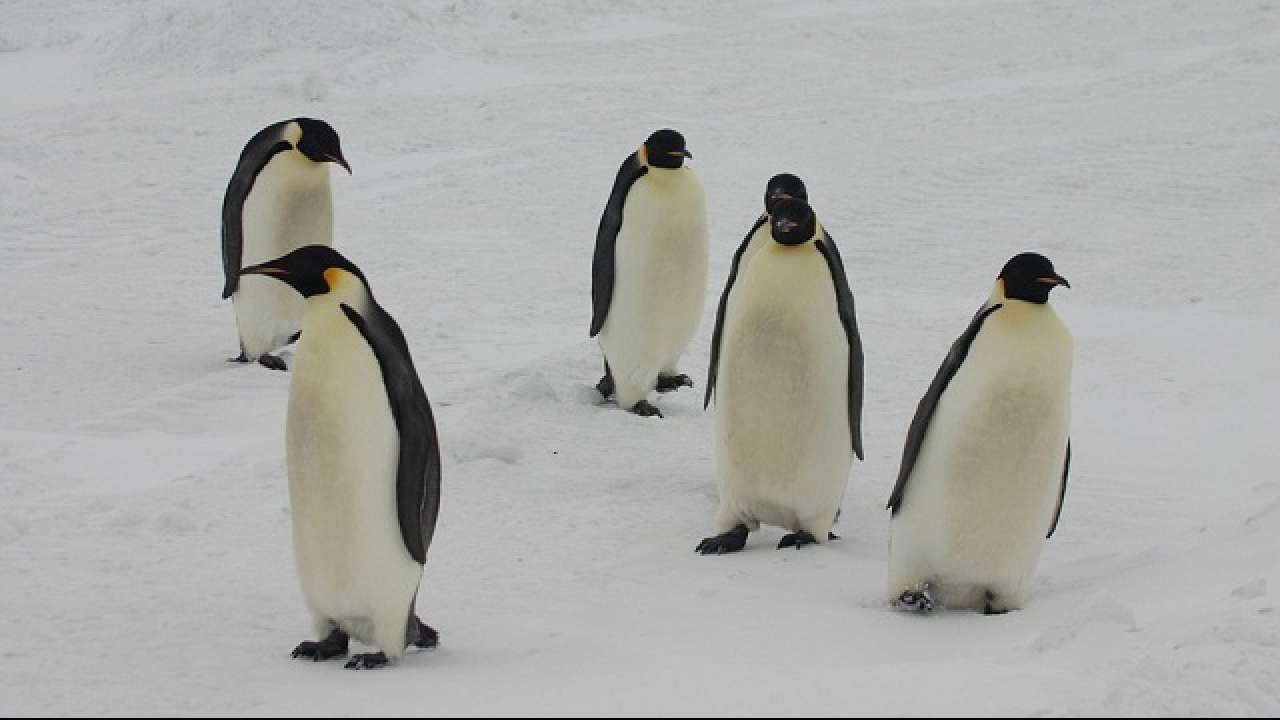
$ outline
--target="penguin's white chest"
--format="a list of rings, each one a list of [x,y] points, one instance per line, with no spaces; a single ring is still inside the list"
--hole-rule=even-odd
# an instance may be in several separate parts
[[[276,154],[259,173],[245,201],[242,213],[242,267],[269,261],[307,244],[332,245],[332,205],[327,164],[314,163],[295,151],[285,151]],[[286,285],[268,277],[252,275],[241,277],[233,299],[242,343],[248,356],[252,359],[283,345],[300,327],[304,304],[300,296]]]
[[[716,390],[718,472],[722,504],[732,506],[739,517],[826,535],[843,495],[852,459],[848,418],[848,342],[839,318],[834,287],[825,259],[813,245],[784,249],[771,241],[760,248],[745,268],[741,268],[727,307]],[[813,522],[826,523],[815,532]]]
[[[398,519],[396,496],[399,438],[375,354],[334,301],[327,307],[309,308],[291,372],[287,433],[290,498],[296,559],[304,594],[315,615],[346,624],[349,632],[364,625],[403,622],[422,571],[404,545]]]
[[[246,266],[271,260],[304,245],[313,244],[332,245],[332,203],[327,164],[313,162],[295,151],[285,151],[276,154],[260,171],[245,201],[242,213],[243,253],[242,264]]]
[[[964,605],[980,602],[980,596],[967,597],[966,588],[995,588],[1017,607],[1035,567],[1059,497],[1070,418],[1071,337],[1050,306],[1006,300],[1005,307],[991,314],[984,322],[966,358],[938,402],[892,528],[891,575],[930,571],[944,586],[951,585],[949,604]]]
[[[708,253],[705,201],[701,184],[689,169],[673,170],[653,169],[636,181],[629,192],[623,210],[623,221],[615,246],[614,286],[608,315],[600,333],[600,343],[621,384],[627,384],[629,375],[635,374],[639,385],[653,382],[659,369],[674,364],[696,331],[701,318],[706,292]]]

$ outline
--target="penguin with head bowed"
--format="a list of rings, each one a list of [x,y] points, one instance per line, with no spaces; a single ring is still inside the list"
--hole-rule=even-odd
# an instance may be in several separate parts
[[[666,392],[693,385],[689,377],[678,372],[679,357],[697,330],[704,302],[709,251],[704,193],[700,181],[683,162],[692,156],[682,135],[674,130],[664,129],[654,132],[637,151],[626,158],[618,172],[597,233],[592,270],[593,314],[589,336],[598,337],[605,361],[605,374],[596,387],[605,398],[616,395],[617,405],[642,416],[662,415],[648,400],[650,391]]]
[[[723,328],[724,317],[730,295],[739,274],[749,263],[759,249],[773,242],[770,220],[773,208],[782,200],[793,199],[808,201],[806,186],[800,178],[790,172],[774,175],[767,183],[764,198],[764,211],[757,219],[740,244],[731,261],[730,271],[718,304],[713,337],[719,337]],[[704,410],[708,407],[711,401],[716,378],[719,344],[713,340],[707,384],[704,396]],[[843,274],[843,261],[838,248],[831,236],[824,231],[824,242]]]
[[[860,425],[863,390],[863,357],[852,296],[846,275],[823,228],[804,199],[782,199],[770,209],[770,239],[742,269],[713,337],[713,391],[716,407],[716,449],[719,498],[718,535],[706,538],[695,549],[702,554],[722,554],[743,549],[749,531],[764,523],[789,529],[777,547],[799,547],[835,537],[829,533],[838,515],[854,456],[863,458]]]
[[[303,593],[320,640],[299,643],[292,655],[320,660],[346,654],[350,636],[378,650],[355,656],[346,665],[350,668],[373,668],[399,659],[409,644],[427,648],[437,643],[437,633],[419,620],[413,608],[427,553],[434,533],[440,498],[441,465],[433,414],[400,327],[376,302],[362,271],[328,245],[308,245],[277,259],[243,269],[241,274],[277,281],[305,299],[302,332],[291,373],[286,433],[289,488],[295,556]]]
[[[272,124],[257,133],[244,147],[226,191],[222,212],[222,255],[225,279],[222,298],[232,298],[242,350],[236,362],[256,361],[271,369],[286,370],[284,361],[270,352],[296,340],[302,317],[302,300],[285,286],[262,277],[241,277],[241,268],[273,259],[302,246],[312,244],[332,245],[332,205],[327,162],[337,164],[350,171],[335,130],[323,121],[310,118],[297,118]]]
[[[1062,509],[1070,461],[1069,420],[1073,340],[1048,301],[1051,289],[1070,286],[1045,256],[1025,252],[1010,259],[999,274],[992,293],[951,348],[920,403],[909,428],[899,474],[887,507],[892,511],[889,565],[889,598],[898,608],[928,613],[937,606],[996,614],[1022,607],[1045,539],[1054,533]]]

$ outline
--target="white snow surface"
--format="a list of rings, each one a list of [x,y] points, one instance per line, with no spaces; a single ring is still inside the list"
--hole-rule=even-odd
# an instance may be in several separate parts
[[[0,8],[0,487],[0,714],[73,715],[881,715],[1278,715],[1280,707],[1280,443],[1276,443],[1280,296],[1280,3],[1161,0],[862,0],[858,2],[477,2],[11,0]],[[311,632],[293,567],[284,461],[287,374],[225,362],[238,350],[231,304],[220,300],[219,208],[242,144],[267,123],[299,115],[326,118],[338,131],[355,174],[334,173],[335,244],[364,269],[380,302],[403,326],[437,416],[444,459],[444,497],[417,607],[443,643],[376,673],[292,660],[288,652]],[[914,406],[1005,260],[1022,249],[1044,251],[1073,284],[1053,299],[1076,339],[1072,474],[1060,527],[1045,549],[1027,608],[1004,616],[899,614],[886,606],[887,501]],[[733,250],[758,213],[765,179],[780,170],[799,173],[845,258],[866,352],[865,463],[855,463],[834,544],[775,551],[780,529],[763,528],[737,556],[695,556],[716,512],[711,415],[700,408],[714,309]],[[653,130],[667,125],[685,133],[707,196],[712,255],[706,310],[683,364],[699,387],[656,399],[667,418],[637,418],[598,400],[599,350],[588,337],[591,248],[617,164]]]

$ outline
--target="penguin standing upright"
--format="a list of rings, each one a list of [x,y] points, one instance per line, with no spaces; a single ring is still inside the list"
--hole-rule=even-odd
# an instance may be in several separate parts
[[[1010,259],[1000,273],[990,296],[952,347],[919,405],[909,429],[900,471],[887,507],[892,511],[888,578],[891,601],[901,609],[928,612],[936,605],[998,614],[1022,606],[1045,539],[1052,536],[1061,513],[1070,461],[1070,387],[1073,342],[1069,332],[1047,301],[1054,286],[1070,286],[1045,256],[1025,252]]]
[[[257,361],[271,369],[286,370],[284,361],[270,352],[295,340],[301,324],[303,303],[296,293],[264,277],[240,277],[240,268],[273,259],[307,244],[332,245],[332,204],[327,163],[338,163],[350,172],[335,131],[324,121],[308,118],[297,118],[272,124],[257,133],[244,147],[226,191],[222,211],[222,255],[225,279],[222,297],[233,299],[241,348],[237,362]]]
[[[718,304],[714,336],[719,337],[731,291],[739,274],[749,263],[759,249],[773,242],[770,219],[773,208],[780,201],[793,198],[808,201],[806,186],[800,178],[790,172],[774,175],[767,183],[764,198],[764,211],[757,219],[740,244],[732,259],[729,274]],[[706,391],[704,395],[704,410],[710,405],[718,364],[718,344],[713,343]],[[824,231],[824,242],[843,274],[843,262],[834,240]]]
[[[301,334],[290,383],[286,436],[293,539],[301,586],[320,640],[300,643],[293,656],[320,660],[346,654],[349,636],[377,648],[378,652],[354,655],[347,668],[371,668],[399,659],[407,645],[435,646],[438,635],[416,617],[414,604],[439,508],[441,465],[433,415],[402,332],[394,320],[377,304],[360,269],[330,247],[310,244],[272,261],[243,269],[242,273],[280,280],[306,299]]]
[[[716,536],[705,538],[696,549],[703,554],[721,554],[743,549],[749,531],[765,523],[789,529],[777,547],[797,547],[827,540],[839,511],[853,457],[863,458],[860,424],[863,389],[863,358],[852,296],[842,265],[837,261],[827,236],[806,201],[786,198],[772,208],[770,222],[771,243],[760,248],[737,279],[723,316],[718,318],[712,352],[718,366],[709,370],[709,393],[714,393],[717,419],[716,446],[719,507]]]
[[[640,148],[622,163],[599,226],[593,260],[591,337],[598,337],[605,361],[605,374],[596,387],[605,398],[615,395],[619,406],[643,416],[662,415],[647,399],[651,391],[665,392],[692,385],[689,376],[677,372],[680,356],[697,329],[705,298],[709,250],[704,193],[700,182],[683,161],[691,157],[681,133],[664,128],[653,133]]]

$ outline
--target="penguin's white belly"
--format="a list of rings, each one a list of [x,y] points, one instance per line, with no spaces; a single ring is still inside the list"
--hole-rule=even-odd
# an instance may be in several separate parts
[[[852,455],[847,409],[848,343],[839,319],[834,289],[823,256],[812,246],[778,251],[766,246],[740,276],[731,294],[723,336],[716,390],[718,483],[721,497],[721,524],[732,525],[729,517],[753,527],[758,522],[811,532],[820,542],[825,540],[845,491]]]
[[[1007,306],[987,319],[968,356],[939,401],[891,531],[890,575],[896,585],[913,575],[929,574],[944,605],[981,607],[988,589],[1014,607],[1019,606],[1038,559],[1059,498],[1069,424],[1070,338],[1055,315],[1034,316],[1024,308]],[[1052,313],[1046,306],[1031,310]],[[905,589],[890,587],[891,594]]]
[[[307,244],[332,245],[332,202],[326,166],[295,158],[296,152],[286,151],[276,155],[259,174],[245,202],[242,214],[242,267],[273,260]],[[284,345],[300,329],[305,301],[286,284],[265,276],[240,277],[238,290],[232,297],[241,338],[247,356],[251,360]]]
[[[396,496],[399,439],[376,357],[356,328],[335,306],[316,320],[309,314],[292,368],[287,431],[290,500],[296,560],[304,596],[315,617],[333,621],[361,641],[377,646],[394,658],[402,650],[405,626],[422,569],[405,548],[399,525]]]
[[[771,225],[766,222],[753,232],[739,261],[738,278],[742,278],[751,260],[762,248],[767,247],[774,242],[771,235]]]
[[[624,206],[624,221],[616,241],[613,296],[599,339],[617,386],[619,404],[629,408],[652,391],[659,371],[675,371],[680,356],[699,326],[706,294],[708,251],[704,195],[699,181],[686,168],[678,171],[652,169],[632,186]]]

